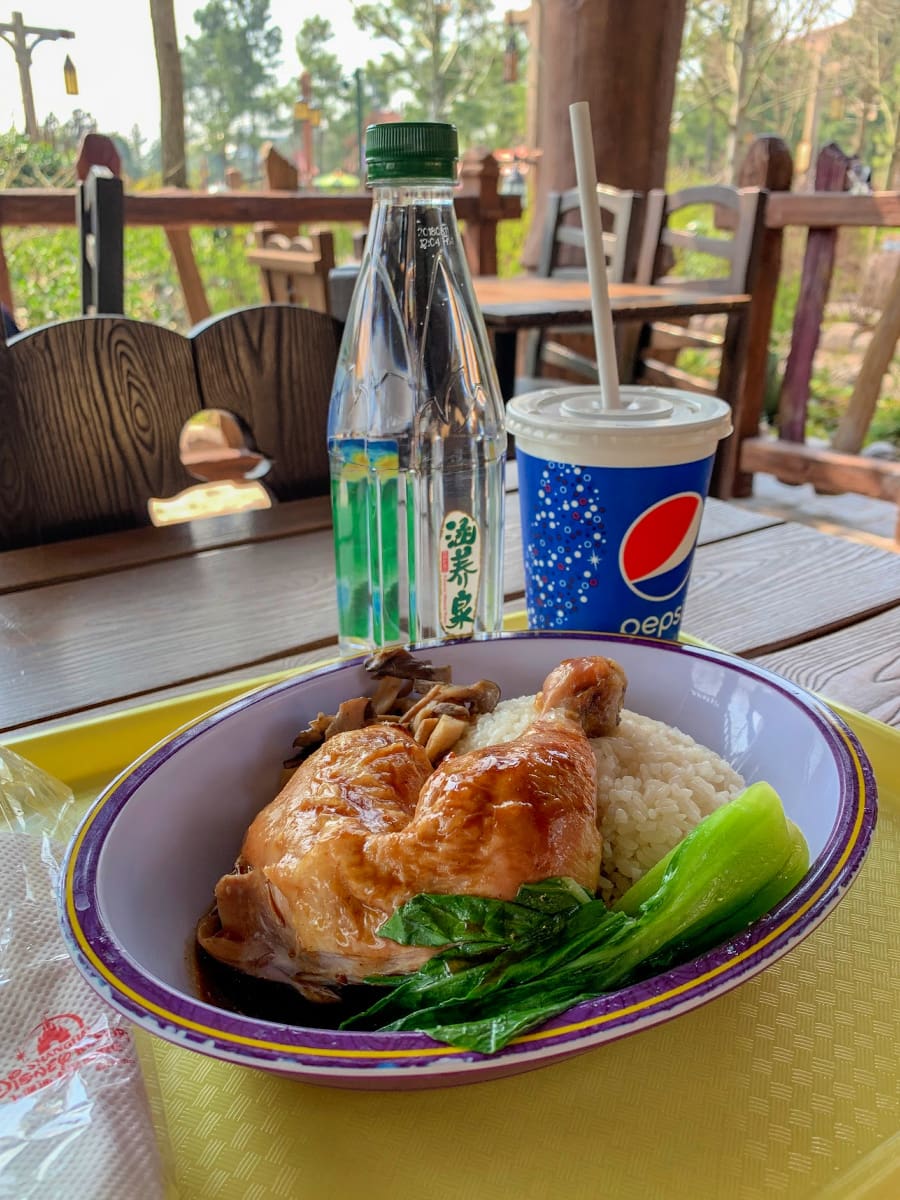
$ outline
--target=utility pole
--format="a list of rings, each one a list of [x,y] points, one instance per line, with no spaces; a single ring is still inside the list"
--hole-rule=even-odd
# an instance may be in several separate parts
[[[314,153],[313,130],[320,125],[321,111],[312,101],[312,81],[309,71],[304,71],[300,77],[300,85],[301,99],[294,104],[294,119],[302,125],[304,168],[301,174],[301,182],[303,186],[312,186],[314,174]]]
[[[74,31],[26,26],[21,12],[12,12],[12,23],[0,23],[0,37],[13,48],[18,68],[25,116],[26,132],[29,138],[37,140],[39,135],[30,76],[30,70],[33,49],[39,42],[74,38]]]
[[[366,173],[363,128],[363,103],[362,70],[358,68],[354,71],[355,89],[357,136],[358,178],[361,186],[365,181]]]

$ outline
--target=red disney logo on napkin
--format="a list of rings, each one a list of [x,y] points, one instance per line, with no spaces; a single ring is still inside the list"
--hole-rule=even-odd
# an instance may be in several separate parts
[[[81,1017],[73,1013],[64,1013],[46,1017],[28,1034],[15,1059],[24,1065],[14,1067],[0,1082],[0,1100],[10,1100],[31,1094],[53,1082],[76,1072],[79,1068],[89,1065],[101,1070],[131,1058],[127,1031],[121,1027],[89,1030]]]

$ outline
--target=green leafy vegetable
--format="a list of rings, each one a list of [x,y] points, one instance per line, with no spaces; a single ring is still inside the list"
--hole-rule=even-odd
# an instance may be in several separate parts
[[[769,910],[803,877],[808,867],[808,851],[800,829],[786,819],[778,794],[767,784],[759,782],[705,819],[610,909],[570,879],[554,879],[522,886],[513,902],[470,896],[418,895],[401,907],[378,932],[402,944],[443,948],[412,975],[368,979],[386,990],[372,1006],[346,1021],[341,1027],[426,1032],[436,1040],[486,1053],[501,1049],[513,1038],[579,1002],[689,958],[729,938]]]

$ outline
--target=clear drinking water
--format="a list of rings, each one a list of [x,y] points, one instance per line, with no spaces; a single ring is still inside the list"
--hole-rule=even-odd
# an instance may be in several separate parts
[[[453,208],[452,173],[434,147],[433,136],[447,137],[448,126],[372,126],[367,143],[370,177],[375,176],[373,212],[363,262],[348,315],[333,390],[329,420],[329,446],[341,652],[347,654],[397,642],[489,634],[499,630],[502,620],[502,564],[506,436],[496,375],[481,314],[474,295]],[[416,158],[403,137],[424,130],[419,136],[432,156],[426,167],[446,174],[447,179],[415,179]],[[393,141],[390,166],[403,171],[404,178],[378,179],[378,131],[387,129]]]

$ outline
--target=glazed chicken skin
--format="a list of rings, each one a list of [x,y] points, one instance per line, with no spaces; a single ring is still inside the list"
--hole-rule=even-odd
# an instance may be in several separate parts
[[[401,904],[419,892],[463,893],[511,900],[522,883],[568,875],[593,892],[598,884],[602,844],[597,825],[596,762],[588,739],[612,733],[618,724],[626,682],[620,666],[605,657],[567,659],[548,676],[535,702],[535,719],[516,740],[447,758],[434,770],[423,748],[398,724],[376,724],[334,735],[299,767],[276,798],[254,820],[245,837],[234,873],[222,877],[216,888],[216,907],[198,925],[198,940],[213,957],[254,975],[290,982],[311,999],[331,999],[334,986],[357,982],[372,974],[397,974],[417,969],[435,950],[402,946],[378,936],[377,930]]]

